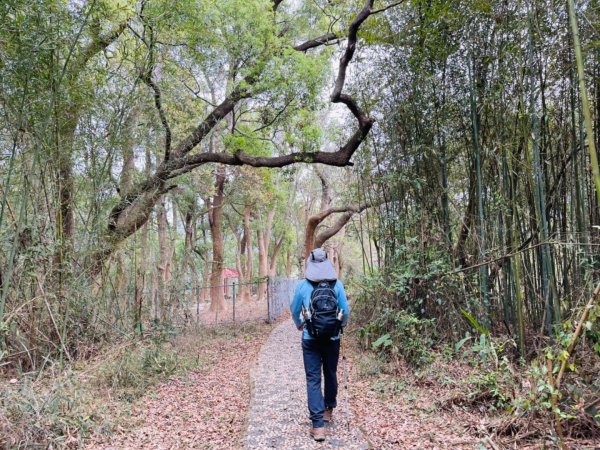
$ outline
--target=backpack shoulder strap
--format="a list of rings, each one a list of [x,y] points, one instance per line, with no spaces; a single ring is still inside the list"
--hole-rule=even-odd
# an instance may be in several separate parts
[[[327,281],[328,285],[332,292],[335,296],[336,302],[339,309],[339,300],[337,294],[337,293],[335,290],[336,282],[337,284],[337,279],[335,280],[329,280]]]

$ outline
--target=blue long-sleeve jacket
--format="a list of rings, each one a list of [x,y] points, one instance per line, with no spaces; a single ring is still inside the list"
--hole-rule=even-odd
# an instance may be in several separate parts
[[[294,322],[297,327],[301,326],[305,322],[301,316],[302,306],[308,308],[310,305],[311,294],[313,290],[313,285],[308,280],[304,279],[299,282],[296,288],[294,297],[290,306],[291,315]],[[342,324],[342,328],[346,325],[348,321],[350,311],[343,284],[337,279],[334,289],[338,302],[338,307],[343,310],[344,314]],[[305,326],[303,333],[303,339],[314,339],[309,334]],[[330,338],[333,339],[339,339],[339,336]]]

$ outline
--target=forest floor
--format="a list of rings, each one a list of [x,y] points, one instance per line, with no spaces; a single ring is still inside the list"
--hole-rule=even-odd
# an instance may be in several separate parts
[[[108,450],[133,449],[382,449],[551,449],[557,447],[548,431],[550,424],[515,423],[509,414],[493,408],[490,400],[473,381],[482,377],[477,368],[460,359],[438,355],[433,363],[418,370],[407,366],[400,360],[392,364],[361,348],[351,333],[345,339],[346,362],[340,360],[338,405],[325,444],[316,444],[308,435],[309,427],[299,334],[288,317],[273,325],[262,323],[204,327],[157,346],[140,343],[141,349],[125,346],[116,348],[48,386],[30,384],[14,379],[0,390],[0,403],[10,408],[0,410],[0,448],[38,448],[32,443],[45,443],[47,448],[79,448]],[[571,440],[567,443],[571,449],[599,449],[593,441]],[[515,433],[497,433],[507,425],[515,429]],[[149,380],[154,372],[161,372],[160,376]]]
[[[353,345],[347,345],[346,366],[341,360],[339,367],[340,391],[334,421],[328,428],[328,442],[318,445],[307,436],[310,425],[307,415],[299,333],[295,329],[290,319],[283,319],[276,328],[265,325],[252,335],[223,336],[198,344],[198,350],[203,356],[203,368],[169,380],[153,389],[136,402],[131,412],[132,421],[110,437],[96,437],[88,443],[87,449],[183,449],[188,448],[211,449],[311,449],[350,448],[397,449],[471,449],[495,448],[477,430],[481,426],[482,414],[458,410],[439,408],[440,391],[448,391],[442,384],[435,386],[428,382],[420,382],[410,375],[400,377],[383,373],[381,363]]]

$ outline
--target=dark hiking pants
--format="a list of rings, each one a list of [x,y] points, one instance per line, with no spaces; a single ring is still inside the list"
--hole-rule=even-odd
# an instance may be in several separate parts
[[[324,427],[323,414],[325,408],[334,408],[338,405],[336,401],[338,388],[337,375],[337,367],[340,349],[340,340],[313,340],[302,339],[303,358],[306,376],[308,408],[313,427]],[[324,396],[321,390],[321,367],[323,371],[324,381]]]

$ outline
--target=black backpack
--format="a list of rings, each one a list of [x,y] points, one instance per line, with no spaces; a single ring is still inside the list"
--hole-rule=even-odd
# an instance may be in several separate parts
[[[334,289],[336,281],[321,281],[317,283],[309,280],[313,287],[309,309],[309,318],[306,322],[309,335],[315,338],[330,338],[339,334],[341,326],[341,321],[338,317],[339,311],[337,297]]]

